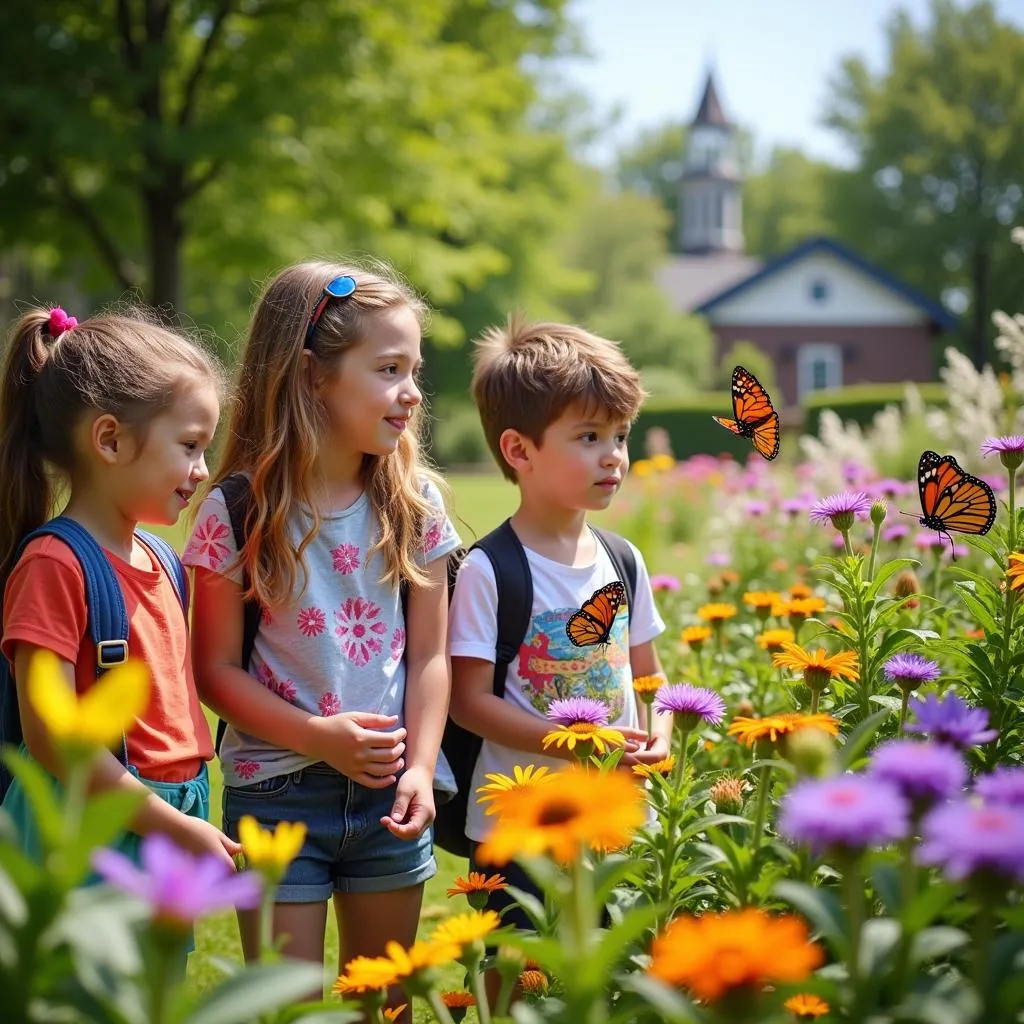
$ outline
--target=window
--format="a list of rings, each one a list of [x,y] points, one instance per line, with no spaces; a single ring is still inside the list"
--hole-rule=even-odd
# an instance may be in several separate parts
[[[831,344],[808,344],[800,346],[798,353],[798,397],[802,397],[809,392],[842,386],[842,376],[843,358],[840,346]]]
[[[822,303],[827,300],[829,293],[829,286],[827,280],[820,278],[813,280],[810,286],[810,296],[812,300],[817,303]]]

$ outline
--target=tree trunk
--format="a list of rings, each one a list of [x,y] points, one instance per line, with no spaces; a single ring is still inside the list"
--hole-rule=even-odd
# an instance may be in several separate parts
[[[168,322],[176,322],[179,316],[181,299],[181,253],[184,234],[183,214],[185,205],[181,189],[166,181],[161,187],[144,191],[143,199],[148,247],[149,279],[148,300]]]
[[[990,319],[989,302],[991,257],[989,248],[984,241],[979,241],[975,248],[972,263],[973,304],[970,337],[970,351],[975,367],[980,371],[988,360],[988,339]]]

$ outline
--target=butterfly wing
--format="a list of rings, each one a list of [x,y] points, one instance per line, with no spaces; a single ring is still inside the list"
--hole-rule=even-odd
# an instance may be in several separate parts
[[[779,419],[777,413],[773,411],[767,419],[755,427],[753,433],[753,443],[756,450],[767,460],[772,460],[778,455],[780,444]]]
[[[924,451],[919,462],[919,495],[923,513],[921,524],[943,532],[953,531],[978,535],[987,533],[994,523],[997,507],[994,493],[985,482],[963,471],[952,455],[940,456],[932,451]]]
[[[712,417],[722,426],[734,433],[752,440],[757,451],[769,461],[778,455],[780,437],[778,416],[767,392],[754,375],[741,366],[736,366],[733,371],[731,392],[734,418]]]
[[[625,587],[622,582],[616,581],[595,591],[590,599],[571,615],[566,625],[567,636],[574,645],[580,647],[607,643],[617,613],[625,596]]]

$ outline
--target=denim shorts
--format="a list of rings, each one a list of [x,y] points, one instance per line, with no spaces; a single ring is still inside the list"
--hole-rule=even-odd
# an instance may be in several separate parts
[[[379,823],[381,818],[391,812],[395,788],[371,789],[357,784],[322,762],[295,771],[240,787],[223,788],[223,831],[237,841],[239,819],[251,814],[262,826],[273,829],[278,822],[304,822],[308,833],[299,855],[293,860],[275,896],[276,903],[325,902],[336,892],[376,892],[391,891],[422,884],[438,870],[432,851],[432,830],[427,828],[421,836],[410,841],[397,838]]]

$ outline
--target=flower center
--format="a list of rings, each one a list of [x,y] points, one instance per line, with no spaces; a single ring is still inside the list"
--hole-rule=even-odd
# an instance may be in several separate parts
[[[547,804],[542,810],[538,818],[538,823],[545,827],[552,827],[566,824],[578,816],[578,807],[574,804],[567,801],[556,801]]]
[[[592,737],[598,731],[598,727],[591,723],[585,722],[575,722],[568,726],[569,731],[580,737],[587,738]]]

